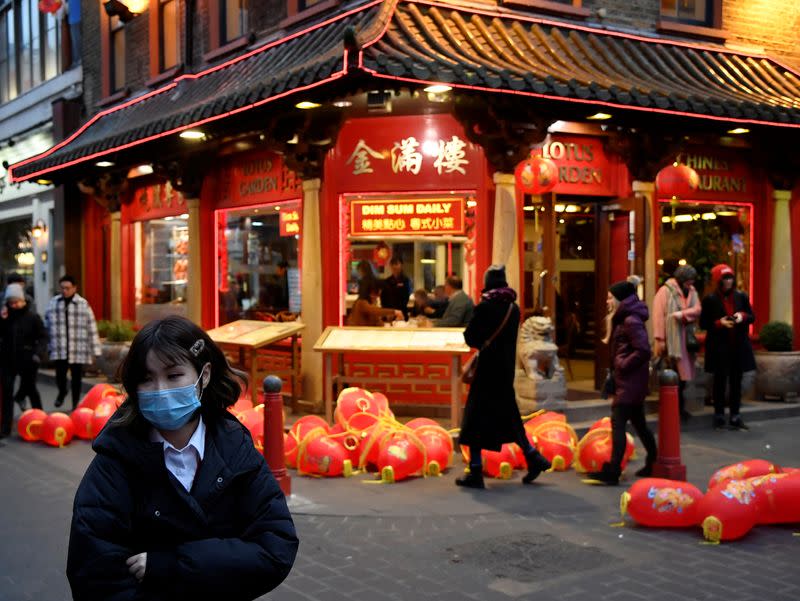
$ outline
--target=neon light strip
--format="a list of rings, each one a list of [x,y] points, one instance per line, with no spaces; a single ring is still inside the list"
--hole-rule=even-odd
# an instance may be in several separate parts
[[[366,10],[382,2],[382,0],[374,0],[369,3],[321,22],[313,26],[269,43],[220,64],[197,73],[181,75],[162,87],[118,105],[100,112],[95,115],[75,132],[65,139],[44,152],[14,164],[9,169],[10,182],[25,181],[35,176],[29,175],[19,179],[14,178],[12,169],[46,157],[70,143],[78,137],[92,125],[105,116],[151,98],[156,95],[172,90],[183,80],[194,80],[228,67],[246,59],[323,27],[352,15]],[[196,123],[173,130],[179,131],[199,125]],[[127,147],[121,146],[104,152],[110,152]],[[345,62],[344,74],[348,71]],[[347,50],[343,57],[347,60]]]
[[[611,108],[672,115],[676,115],[700,119],[705,119],[728,123],[737,123],[800,129],[800,124],[780,123],[771,121],[767,121],[710,115],[673,110],[611,103],[607,101],[560,97],[526,91],[493,88],[448,82],[417,79],[383,74],[363,66],[361,67],[368,73],[378,78],[427,85],[439,84],[443,83],[454,88],[466,89],[483,92],[501,93],[565,102],[569,102],[592,106],[602,106]]]
[[[201,126],[257,107],[292,94],[308,90],[338,79],[344,76],[344,71],[339,71],[324,80],[293,89],[285,91],[280,94],[259,101],[221,114],[203,119],[184,126],[177,127],[172,129],[127,143],[123,145],[104,150],[35,172],[19,178],[14,177],[9,167],[10,178],[11,183],[29,180],[50,172],[59,170],[103,156],[120,151],[191,128]]]
[[[787,67],[766,55],[754,54],[733,51],[726,48],[669,39],[664,39],[589,27],[565,22],[528,16],[514,12],[494,11],[472,7],[464,7],[438,2],[434,0],[404,0],[409,3],[432,6],[450,11],[465,12],[471,14],[477,14],[493,18],[520,21],[556,27],[560,29],[569,29],[604,36],[622,38],[654,44],[681,47],[722,54],[757,59],[764,59],[779,65],[796,75],[800,75],[799,71]]]

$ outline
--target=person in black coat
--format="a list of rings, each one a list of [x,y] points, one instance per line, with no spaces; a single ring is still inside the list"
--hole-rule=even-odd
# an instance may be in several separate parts
[[[740,415],[742,372],[754,370],[756,366],[753,352],[749,337],[749,327],[754,321],[754,316],[748,295],[735,289],[735,273],[729,265],[719,264],[712,269],[711,274],[714,291],[703,299],[700,320],[700,328],[706,331],[705,350],[705,371],[714,375],[713,392],[714,412],[713,427],[718,430],[725,427],[726,388],[729,392],[729,425],[732,430],[748,430]]]
[[[275,588],[287,577],[296,556],[298,541],[285,498],[245,427],[226,410],[240,395],[244,375],[231,369],[221,351],[201,329],[183,317],[174,316],[148,323],[136,336],[120,370],[127,399],[92,444],[96,454],[76,492],[66,570],[74,600],[251,600]]]
[[[645,409],[645,400],[647,396],[651,350],[645,323],[650,318],[647,305],[638,298],[634,284],[629,281],[620,281],[610,286],[607,298],[608,311],[605,342],[610,345],[611,369],[603,390],[604,396],[613,396],[611,412],[612,450],[609,462],[603,464],[600,471],[587,473],[588,479],[611,485],[617,485],[622,471],[622,462],[626,445],[626,425],[629,420],[647,451],[645,464],[635,475],[642,477],[650,477],[657,458],[657,448],[655,437],[646,424]]]
[[[0,312],[0,370],[2,370],[2,415],[0,419],[0,437],[10,435],[13,419],[14,385],[17,376],[21,377],[17,399],[22,399],[21,408],[26,396],[30,397],[33,408],[42,409],[41,399],[36,384],[36,380],[39,364],[47,349],[48,335],[41,318],[27,301],[23,287],[16,282],[7,286],[4,297],[5,302]]]
[[[504,443],[515,442],[522,448],[529,472],[522,478],[525,485],[533,482],[541,472],[550,468],[550,464],[531,444],[526,435],[516,400],[514,384],[517,338],[521,313],[515,302],[517,295],[507,284],[504,266],[493,265],[486,271],[480,303],[475,307],[473,316],[464,333],[466,344],[480,351],[475,377],[470,387],[460,430],[459,444],[469,447],[470,455],[469,474],[455,480],[457,485],[473,488],[484,488],[481,449],[500,451]],[[496,337],[484,348],[493,335],[499,331]]]
[[[403,270],[403,263],[400,257],[394,256],[390,261],[391,274],[383,282],[380,298],[381,300],[381,307],[385,308],[398,310],[403,313],[403,319],[407,320],[409,312],[408,305],[412,289],[412,285],[410,280],[405,274]]]

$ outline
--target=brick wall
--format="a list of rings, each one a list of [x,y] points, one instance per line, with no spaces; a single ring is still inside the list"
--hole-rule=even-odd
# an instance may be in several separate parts
[[[100,13],[102,6],[95,0],[82,0],[81,10],[82,20],[82,59],[83,65],[85,112],[84,117],[88,117],[96,111],[92,108],[100,100],[102,79],[101,66],[100,27]]]

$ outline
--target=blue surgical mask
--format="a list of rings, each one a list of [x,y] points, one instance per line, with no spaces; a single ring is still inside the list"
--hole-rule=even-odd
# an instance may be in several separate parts
[[[169,389],[153,391],[137,392],[140,411],[146,420],[159,430],[172,431],[177,430],[188,423],[196,412],[201,406],[200,399],[197,394],[197,385],[202,377],[202,372],[197,381],[191,385]]]

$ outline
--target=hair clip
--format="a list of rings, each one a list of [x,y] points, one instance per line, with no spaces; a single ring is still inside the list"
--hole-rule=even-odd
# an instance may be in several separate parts
[[[191,353],[192,353],[194,357],[198,357],[200,353],[204,350],[205,346],[204,340],[198,339],[189,349]]]

